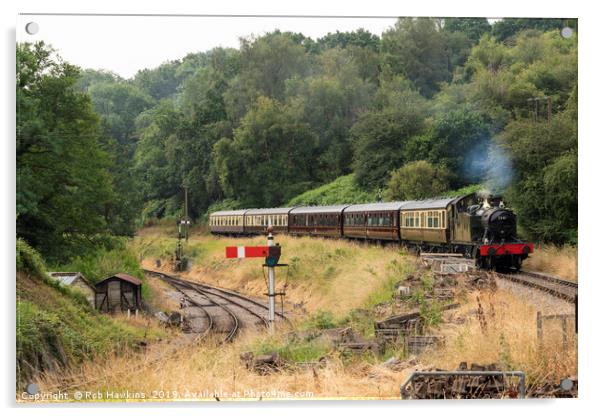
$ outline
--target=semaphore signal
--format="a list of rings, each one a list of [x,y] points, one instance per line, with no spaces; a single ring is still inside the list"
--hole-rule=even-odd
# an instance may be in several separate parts
[[[268,321],[271,331],[274,327],[275,315],[275,286],[275,267],[279,266],[278,262],[281,255],[281,246],[274,244],[273,229],[271,222],[267,229],[268,233],[268,239],[267,246],[230,246],[226,247],[226,258],[265,258],[265,265],[268,269]]]

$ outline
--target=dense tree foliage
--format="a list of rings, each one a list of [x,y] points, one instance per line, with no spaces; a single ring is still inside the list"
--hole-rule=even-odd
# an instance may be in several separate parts
[[[43,46],[20,45],[18,55],[18,232],[38,249],[51,250],[79,233],[92,240],[105,233],[130,236],[145,218],[180,215],[184,186],[190,189],[190,212],[194,218],[203,218],[210,209],[337,201],[342,194],[355,200],[417,198],[482,183],[492,190],[507,193],[509,203],[518,210],[522,229],[528,237],[560,242],[576,240],[577,131],[576,127],[577,35],[565,40],[557,29],[565,24],[577,29],[574,21],[551,19],[502,19],[491,24],[484,18],[402,18],[379,37],[364,30],[330,33],[316,40],[302,34],[278,31],[242,38],[238,49],[217,48],[141,70],[130,80],[104,70],[79,70],[59,60]]]
[[[87,246],[107,231],[107,219],[114,196],[112,179],[108,173],[110,159],[108,154],[101,146],[101,131],[98,117],[94,112],[90,97],[74,88],[80,73],[77,68],[54,57],[52,50],[41,43],[34,45],[26,44],[17,46],[17,107],[18,111],[16,135],[17,181],[17,234],[49,256],[59,258]]]
[[[564,19],[534,18],[507,18],[499,21],[494,24],[492,29],[492,33],[495,38],[502,41],[515,35],[525,30],[534,29],[541,31],[548,31],[561,28],[567,25],[571,25],[571,21],[564,21]]]
[[[444,167],[436,167],[426,161],[421,160],[408,163],[398,169],[393,171],[387,185],[386,193],[386,197],[391,200],[398,200],[403,201],[421,199],[443,194],[449,187],[449,172]]]

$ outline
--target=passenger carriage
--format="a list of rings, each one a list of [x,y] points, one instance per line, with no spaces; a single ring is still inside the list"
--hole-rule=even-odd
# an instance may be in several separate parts
[[[216,234],[239,235],[244,234],[244,219],[245,213],[249,210],[233,210],[229,211],[220,211],[210,214],[209,219],[209,226],[211,233]]]
[[[376,203],[353,205],[346,208],[343,213],[344,220],[343,225],[343,236],[350,238],[395,241],[400,241],[399,226],[399,210],[406,202],[387,202],[383,203]]]
[[[244,226],[246,234],[266,234],[268,225],[272,225],[274,233],[288,233],[288,228],[289,212],[293,209],[289,207],[283,208],[271,208],[253,209],[247,210],[244,216]]]
[[[319,206],[301,207],[293,208],[289,214],[289,233],[295,235],[306,235],[332,237],[342,237],[342,219],[343,211],[350,205],[334,205],[332,206]]]

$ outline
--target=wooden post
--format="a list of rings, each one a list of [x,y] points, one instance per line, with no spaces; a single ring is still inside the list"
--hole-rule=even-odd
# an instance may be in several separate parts
[[[575,304],[575,332],[577,335],[578,331],[578,296],[576,293],[574,302]]]
[[[540,311],[538,311],[537,314],[537,322],[536,320],[537,328],[537,336],[538,344],[541,345],[543,336],[543,328],[542,315]]]
[[[563,349],[564,351],[568,350],[568,344],[567,325],[567,315],[564,315],[562,319],[562,329]]]

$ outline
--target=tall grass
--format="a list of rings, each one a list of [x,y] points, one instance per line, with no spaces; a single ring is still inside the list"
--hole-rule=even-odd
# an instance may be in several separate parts
[[[563,347],[560,322],[549,321],[544,328],[544,337],[538,342],[536,321],[537,311],[542,311],[544,315],[563,312],[562,308],[545,304],[538,304],[529,299],[529,292],[525,291],[525,298],[519,298],[515,294],[500,290],[487,294],[480,293],[480,300],[483,310],[481,318],[474,314],[468,314],[469,318],[465,325],[444,326],[437,332],[445,337],[446,341],[443,348],[424,354],[420,359],[438,368],[455,369],[461,361],[483,364],[497,363],[505,370],[520,370],[526,372],[528,385],[533,385],[549,382],[557,382],[562,378],[572,375],[577,375],[577,338],[570,323],[568,327],[568,347],[565,351]],[[464,314],[477,308],[476,294],[472,294],[472,300],[462,306]]]
[[[124,321],[100,314],[91,307],[83,294],[75,289],[62,285],[47,276],[45,263],[39,254],[22,240],[17,240],[17,275],[16,338],[17,384],[31,382],[32,377],[39,371],[56,371],[61,368],[103,354],[114,351],[121,351],[133,346],[138,342],[162,335],[163,331],[154,323],[149,320],[143,322]],[[92,277],[95,269],[82,269]]]
[[[534,253],[524,262],[523,266],[525,270],[537,271],[552,274],[570,280],[578,280],[578,266],[577,247],[568,245],[561,246],[547,245],[537,245],[534,249]]]
[[[406,358],[402,348],[389,348],[383,356],[348,360],[334,352],[329,344],[317,338],[294,336],[283,329],[272,335],[248,329],[231,344],[219,345],[217,337],[204,342],[201,349],[197,345],[183,346],[174,352],[172,346],[162,343],[155,345],[152,353],[111,355],[84,362],[77,371],[68,373],[78,385],[85,385],[87,389],[115,389],[147,392],[149,398],[156,387],[180,393],[208,391],[210,396],[181,398],[214,400],[211,393],[237,393],[236,398],[257,398],[244,396],[245,392],[262,391],[311,392],[312,397],[333,398],[398,398],[400,385],[414,367],[397,373],[379,364],[389,357]],[[287,310],[294,312],[292,319],[298,330],[349,326],[368,337],[373,335],[373,306],[391,299],[397,282],[403,282],[409,273],[415,273],[413,258],[401,256],[396,248],[365,245],[347,241],[300,238],[277,235],[275,240],[283,246],[282,262],[290,266],[277,271],[277,291],[286,290]],[[547,329],[545,341],[539,345],[536,335],[535,316],[546,305],[535,305],[503,290],[479,293],[485,314],[480,320],[474,312],[477,305],[475,294],[465,294],[462,307],[456,311],[442,312],[438,304],[420,311],[433,323],[428,331],[445,336],[446,341],[441,348],[418,356],[418,367],[455,369],[461,361],[481,363],[497,362],[505,369],[526,370],[531,384],[575,374],[577,370],[576,341],[571,338],[569,350],[563,351],[556,332]],[[260,259],[225,260],[224,247],[230,245],[263,245],[266,237],[242,238],[218,238],[205,235],[192,235],[187,250],[195,266],[184,277],[234,289],[264,300],[265,280]],[[153,268],[155,258],[168,259],[173,240],[150,231],[138,236],[130,247],[143,258],[143,263]],[[290,364],[284,371],[260,375],[247,369],[239,355],[249,350],[259,354],[275,351]],[[294,362],[313,361],[328,356],[325,366],[308,371],[297,368]],[[51,390],[60,385],[59,377],[50,374],[39,380],[43,389]],[[462,315],[467,321],[462,325],[448,323],[447,313]],[[434,283],[431,275],[421,279],[421,293],[431,290]],[[148,361],[150,356],[169,354],[169,359]],[[425,299],[408,299],[425,306]],[[170,267],[163,261],[166,270]]]
[[[401,281],[412,268],[414,263],[411,258],[401,256],[397,247],[383,247],[342,240],[276,235],[274,240],[282,246],[281,263],[289,265],[276,270],[277,292],[286,292],[285,302],[291,310],[293,304],[301,304],[310,315],[322,310],[330,311],[337,320],[345,316],[352,310],[390,299],[396,282]],[[193,266],[190,272],[182,273],[186,278],[231,288],[265,300],[266,284],[266,271],[261,267],[262,259],[225,259],[225,247],[232,245],[266,245],[265,236],[238,238],[216,237],[205,235],[193,235],[184,249],[187,256],[191,257]],[[131,246],[142,258],[142,264],[149,268],[155,268],[155,259],[162,259],[163,268],[168,272],[174,240],[160,235],[142,235],[135,238]]]

